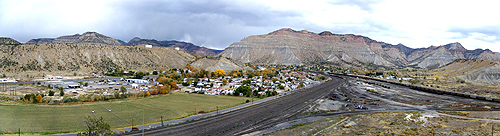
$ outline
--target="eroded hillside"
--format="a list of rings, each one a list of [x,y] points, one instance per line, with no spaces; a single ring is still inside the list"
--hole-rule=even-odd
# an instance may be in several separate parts
[[[194,56],[188,53],[165,47],[156,47],[150,48],[134,46],[104,45],[96,44],[25,44],[21,45],[0,45],[0,69],[2,73],[12,74],[31,73],[74,72],[106,72],[112,70],[126,70],[149,71],[161,69],[176,68],[183,68],[191,61],[195,60]]]

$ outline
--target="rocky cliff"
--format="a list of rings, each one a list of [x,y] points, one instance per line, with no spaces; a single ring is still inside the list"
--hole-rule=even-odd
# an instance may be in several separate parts
[[[164,70],[170,68],[183,68],[190,62],[195,60],[194,56],[184,51],[178,51],[171,48],[163,47],[158,47],[148,48],[135,46],[102,45],[100,44],[25,44],[21,45],[0,45],[0,72],[12,74],[29,72],[40,73],[63,72],[67,73],[80,72],[106,72],[112,70],[134,70],[141,71]]]
[[[334,64],[346,66],[373,67],[387,67],[391,68],[406,67],[416,67],[433,69],[443,66],[457,59],[466,59],[489,60],[500,61],[500,54],[486,49],[467,50],[459,43],[452,43],[441,46],[433,46],[426,48],[421,48],[415,49],[407,47],[401,44],[393,45],[373,40],[367,37],[349,34],[334,34],[327,31],[317,34],[304,30],[300,31],[284,28],[265,35],[250,36],[245,38],[238,42],[232,44],[223,51],[221,55],[247,63],[260,64],[281,64],[290,65],[313,64]]]
[[[63,36],[56,38],[42,38],[29,40],[27,43],[30,44],[97,44],[116,45],[120,45],[122,44],[118,41],[114,39],[98,33],[94,32],[86,32],[82,34],[83,35],[78,34],[67,36]]]

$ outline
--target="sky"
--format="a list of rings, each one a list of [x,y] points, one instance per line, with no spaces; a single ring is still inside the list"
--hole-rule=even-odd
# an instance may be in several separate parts
[[[263,35],[282,28],[291,28],[295,30],[306,30],[316,33],[327,31],[338,34],[353,34],[367,36],[374,40],[392,44],[401,44],[414,48],[444,45],[450,43],[459,42],[466,48],[470,50],[480,48],[500,52],[500,1],[486,0],[463,1],[451,0],[346,0],[309,0],[305,1],[283,0],[177,0],[162,1],[158,0],[28,0],[0,0],[0,37],[10,37],[23,43],[36,38],[54,38],[66,35],[81,34],[88,31],[97,32],[113,38],[122,40],[126,42],[135,37],[146,39],[167,40],[174,40],[190,42],[200,46],[217,49],[223,49],[231,44],[251,35]]]

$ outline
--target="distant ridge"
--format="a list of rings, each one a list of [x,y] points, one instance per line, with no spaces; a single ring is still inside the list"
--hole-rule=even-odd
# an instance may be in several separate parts
[[[96,32],[86,32],[82,34],[83,35],[78,34],[67,36],[63,36],[56,38],[46,38],[32,39],[27,42],[27,44],[97,44],[116,45],[120,45],[122,44],[118,41],[114,39]]]
[[[202,47],[198,46],[191,43],[172,40],[173,41],[158,41],[154,39],[142,39],[138,37],[135,37],[127,42],[120,40],[111,38],[102,34],[95,32],[86,32],[82,34],[83,35],[78,34],[66,36],[61,36],[57,38],[44,38],[32,39],[27,42],[27,44],[92,44],[115,45],[149,45],[163,47],[169,47],[173,48],[178,47],[182,49],[191,54],[194,54],[202,56],[215,56],[223,50],[208,49],[210,48]]]
[[[334,34],[328,31],[325,31],[318,34],[304,30],[298,31],[288,28],[284,28],[264,35],[250,36],[232,44],[223,51],[220,55],[247,63],[260,64],[280,64],[291,65],[314,64],[334,64],[349,67],[354,66],[358,67],[387,68],[418,67],[431,69],[440,67],[450,63],[457,59],[487,60],[500,61],[500,54],[486,49],[467,50],[459,43],[452,43],[441,46],[431,46],[427,48],[420,48],[414,49],[401,44],[393,45],[373,40],[365,36],[350,34]]]
[[[21,43],[11,38],[5,37],[0,37],[0,45],[16,45],[21,44]]]
[[[169,47],[173,48],[178,47],[182,49],[191,54],[194,54],[202,56],[215,56],[219,53],[223,51],[224,50],[219,50],[211,49],[204,47],[197,46],[191,43],[178,41],[173,40],[171,41],[158,41],[154,39],[143,39],[136,37],[132,39],[125,45],[148,45],[164,47]]]

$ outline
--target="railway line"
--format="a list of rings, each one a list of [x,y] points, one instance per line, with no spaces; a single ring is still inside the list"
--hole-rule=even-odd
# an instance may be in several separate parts
[[[346,83],[345,81],[334,77],[332,81],[323,83],[307,89],[305,89],[264,102],[232,111],[205,118],[200,119],[169,126],[150,129],[145,131],[145,135],[237,135],[246,134],[255,131],[264,129],[289,119],[303,112],[318,99],[325,96],[333,91],[335,87]],[[135,131],[135,132],[123,134],[124,135],[142,135],[141,131]]]

